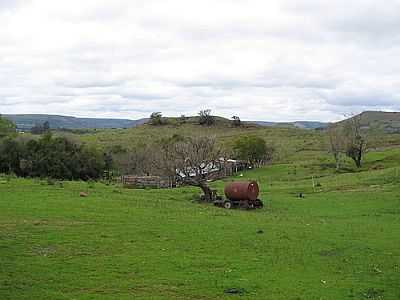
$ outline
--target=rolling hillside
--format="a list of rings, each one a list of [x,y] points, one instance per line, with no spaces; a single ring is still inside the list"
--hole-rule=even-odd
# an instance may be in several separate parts
[[[118,129],[134,127],[145,123],[149,120],[146,118],[136,120],[126,119],[89,118],[83,118],[68,116],[40,114],[7,114],[3,116],[16,124],[18,130],[29,131],[35,124],[41,124],[47,121],[50,123],[51,128],[56,129],[64,128],[65,129],[107,129],[114,128]],[[249,121],[243,122],[249,126],[253,124],[260,126],[267,127],[292,128],[310,129],[323,128],[327,127],[328,123],[308,121],[288,122]],[[229,124],[231,120],[217,116],[217,124]],[[188,123],[198,123],[198,116],[194,116],[192,117],[188,117],[186,121]],[[168,122],[174,124],[179,122],[179,118],[171,117],[167,117]]]
[[[57,129],[63,128],[68,129],[119,129],[135,127],[146,123],[149,119],[145,118],[136,120],[124,119],[90,118],[82,118],[67,116],[39,114],[17,114],[15,115],[7,114],[2,116],[12,121],[16,124],[18,130],[28,130],[36,124],[41,124],[47,121],[50,123],[50,128]],[[400,133],[400,112],[392,112],[366,111],[361,114],[361,123],[364,128],[387,133]],[[247,127],[259,126],[264,127],[309,129],[313,130],[326,128],[330,124],[325,122],[311,121],[281,122],[257,121],[244,121],[243,123]],[[231,125],[231,120],[221,117],[216,117],[217,125]],[[174,117],[169,117],[164,119],[171,125],[180,125],[181,119]],[[190,124],[194,124],[198,123],[198,116],[187,117],[185,123]],[[338,122],[338,124],[342,123],[343,121]]]
[[[376,130],[383,131],[386,133],[400,133],[400,112],[388,112],[370,111],[366,111],[361,114],[361,125],[366,129]]]
[[[258,180],[265,207],[256,211],[223,209],[191,201],[200,191],[194,187],[183,187],[175,189],[123,189],[119,183],[109,184],[79,181],[50,183],[40,179],[21,179],[0,175],[0,299],[86,299],[195,300],[266,300],[326,299],[382,300],[399,299],[400,217],[399,201],[400,189],[399,148],[368,153],[362,170],[352,169],[342,173],[336,173],[332,159],[328,154],[316,155],[298,152],[291,161],[244,172],[224,181]],[[212,182],[212,188],[223,194],[225,181]],[[87,198],[79,197],[81,190],[89,193]],[[263,128],[274,131],[294,129]],[[306,195],[300,199],[299,193]]]

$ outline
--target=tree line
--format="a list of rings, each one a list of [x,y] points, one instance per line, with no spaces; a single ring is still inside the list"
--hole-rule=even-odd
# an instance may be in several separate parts
[[[23,177],[40,177],[70,180],[80,179],[84,180],[101,178],[104,171],[111,168],[112,162],[109,156],[95,148],[80,144],[65,137],[54,137],[50,131],[46,131],[40,138],[26,138],[16,134],[15,126],[10,125],[10,122],[0,117],[0,173],[14,174]]]

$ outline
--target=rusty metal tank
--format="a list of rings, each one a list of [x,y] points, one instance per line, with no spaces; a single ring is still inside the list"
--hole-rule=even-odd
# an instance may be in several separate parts
[[[248,181],[244,182],[234,182],[226,184],[224,191],[226,197],[231,200],[242,200],[253,201],[257,200],[259,193],[259,187],[256,181]]]

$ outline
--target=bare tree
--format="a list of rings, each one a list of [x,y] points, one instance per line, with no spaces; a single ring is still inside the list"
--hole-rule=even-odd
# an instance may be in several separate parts
[[[233,126],[238,127],[242,126],[241,125],[241,121],[239,117],[238,116],[234,116],[232,117],[233,121],[232,122]]]
[[[210,177],[212,171],[215,167],[218,160],[221,154],[221,150],[217,145],[215,138],[205,136],[203,137],[190,137],[176,143],[174,148],[176,165],[178,170],[177,174],[183,183],[190,185],[199,187],[204,192],[204,200],[207,202],[211,202],[213,198],[212,192],[207,182]]]
[[[359,169],[362,165],[362,160],[363,156],[367,150],[367,137],[366,132],[362,132],[361,119],[362,115],[356,115],[346,120],[344,126],[344,133],[346,144],[346,155],[352,159],[355,163]]]
[[[210,203],[213,199],[213,194],[208,184],[213,172],[220,171],[219,159],[222,154],[222,149],[218,146],[215,138],[206,136],[184,138],[178,135],[175,135],[170,138],[163,138],[155,143],[147,144],[137,147],[132,150],[120,153],[113,158],[123,173],[142,175],[152,175],[167,176],[170,180],[171,185],[175,184],[178,178],[184,184],[199,187],[205,195],[201,198]]]
[[[333,155],[336,165],[336,170],[339,170],[341,166],[342,158],[343,155],[345,151],[345,141],[343,133],[343,128],[339,126],[332,125],[328,127],[328,132],[327,130],[329,141],[329,152]]]
[[[156,171],[159,175],[168,177],[171,186],[176,186],[177,170],[177,162],[175,150],[176,143],[183,141],[183,137],[179,135],[175,135],[169,138],[163,138],[155,143],[152,147],[153,156],[153,160],[156,166]]]
[[[135,147],[129,150],[125,150],[118,153],[113,153],[113,159],[117,167],[122,174],[143,175],[154,175],[158,169],[157,164],[155,161],[155,154],[158,153],[154,151],[152,145],[148,144],[143,144]]]
[[[153,112],[150,116],[150,124],[153,125],[162,125],[163,123],[162,113],[160,112]]]
[[[201,125],[205,125],[210,126],[214,124],[215,123],[215,119],[214,116],[211,115],[211,110],[209,109],[205,109],[207,110],[201,110],[199,113],[199,124]]]

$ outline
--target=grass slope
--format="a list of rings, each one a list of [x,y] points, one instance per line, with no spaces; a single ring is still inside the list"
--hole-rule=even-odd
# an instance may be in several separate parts
[[[371,111],[366,111],[357,116],[360,118],[360,124],[365,130],[366,128],[379,133],[387,133],[396,134],[400,133],[400,112],[393,112]],[[336,123],[340,125],[346,121],[343,121]]]
[[[282,155],[287,152],[292,153],[306,149],[315,150],[319,150],[323,148],[325,143],[323,133],[314,131],[290,128],[271,128],[258,126],[249,124],[240,128],[236,128],[224,123],[220,123],[216,126],[202,126],[188,123],[182,125],[176,124],[170,125],[154,126],[145,124],[137,127],[124,130],[102,130],[89,134],[79,135],[75,135],[75,137],[86,143],[108,148],[118,145],[128,149],[145,142],[157,140],[163,137],[170,137],[176,134],[185,136],[196,135],[204,135],[217,137],[219,142],[230,146],[234,140],[241,136],[247,136],[251,135],[263,137],[268,143],[277,147]]]
[[[356,173],[349,164],[346,173],[334,173],[331,159],[320,153],[305,151],[297,153],[297,160],[290,163],[280,163],[261,169],[250,171],[235,179],[257,179],[262,187],[261,195],[267,207],[259,211],[226,210],[191,202],[192,196],[199,191],[190,187],[171,190],[124,190],[117,186],[71,182],[51,186],[40,180],[0,179],[0,299],[273,299],[291,300],[306,299],[400,299],[400,170],[398,166],[400,149],[393,149],[368,153],[364,169]],[[243,288],[246,292],[240,297],[223,293],[226,288]],[[224,182],[220,181],[212,184],[222,193]],[[78,198],[81,190],[89,192],[89,198]],[[299,192],[306,193],[302,200],[296,196]]]
[[[163,137],[170,137],[176,134],[187,136],[196,135],[194,136],[202,135],[215,136],[220,143],[230,148],[235,140],[242,136],[257,136],[265,139],[268,145],[274,146],[276,150],[275,161],[293,161],[304,158],[299,158],[299,153],[304,153],[308,154],[307,159],[320,154],[320,151],[325,151],[328,147],[328,141],[325,132],[317,130],[308,130],[296,128],[278,128],[264,127],[250,124],[246,124],[240,128],[233,127],[222,119],[214,126],[201,126],[193,123],[179,124],[178,123],[159,126],[154,126],[146,124],[132,128],[126,129],[109,129],[93,131],[88,134],[72,134],[58,133],[60,134],[70,136],[83,142],[92,145],[108,150],[116,146],[128,149],[150,141],[156,141]],[[371,149],[378,149],[384,147],[392,146],[397,147],[400,143],[400,134],[383,134],[372,131],[368,137],[368,144]]]

